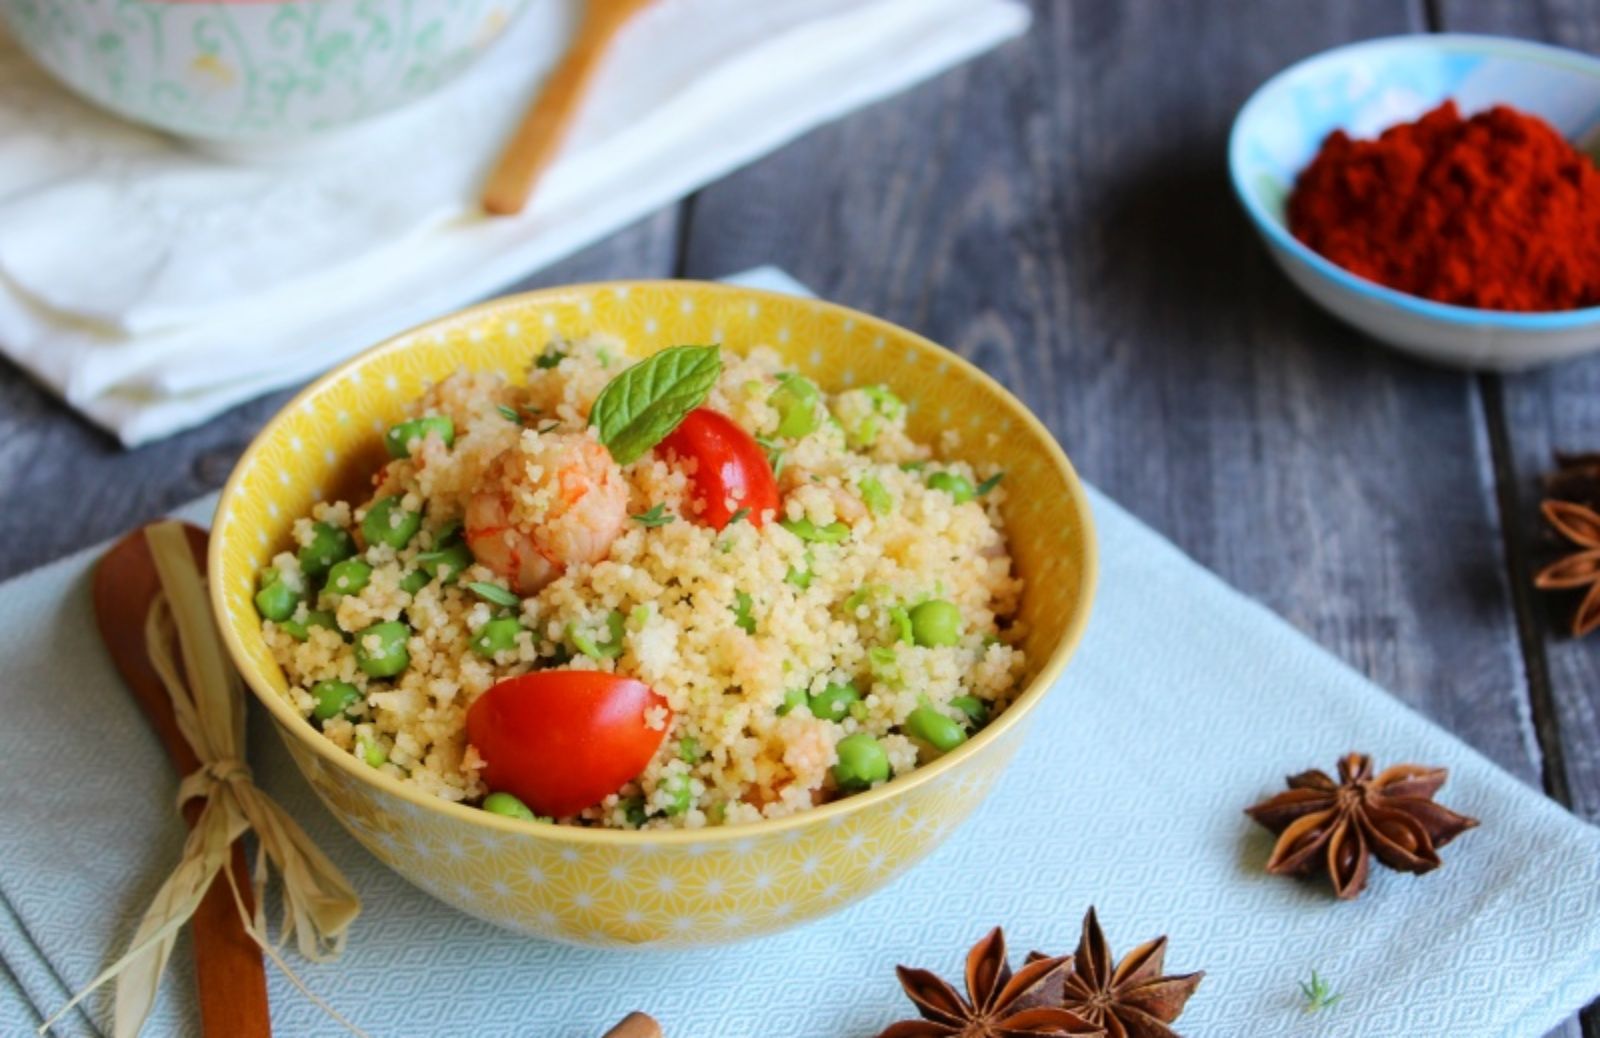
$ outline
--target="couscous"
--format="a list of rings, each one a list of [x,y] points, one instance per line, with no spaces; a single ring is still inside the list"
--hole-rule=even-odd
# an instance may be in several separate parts
[[[907,437],[905,403],[881,385],[826,392],[760,347],[741,357],[715,347],[675,347],[635,363],[620,343],[598,340],[550,343],[533,358],[522,385],[497,374],[461,372],[430,388],[384,437],[390,460],[374,474],[368,501],[319,503],[261,575],[256,604],[294,705],[343,750],[438,797],[525,819],[622,828],[699,827],[781,817],[891,779],[954,748],[1006,706],[1024,670],[1015,615],[1022,584],[1013,574],[998,510],[1006,490],[1001,475],[952,459],[961,444],[952,432],[935,449]]]

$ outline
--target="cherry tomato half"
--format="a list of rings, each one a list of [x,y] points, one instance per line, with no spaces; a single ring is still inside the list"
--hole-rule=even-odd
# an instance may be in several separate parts
[[[641,773],[660,747],[667,725],[657,730],[646,725],[646,711],[657,706],[666,709],[666,701],[643,682],[619,675],[589,671],[543,671],[516,676],[497,683],[471,705],[466,718],[467,737],[485,763],[482,776],[490,789],[515,794],[537,813],[557,818],[570,816],[601,801]]]
[[[685,459],[695,459],[696,465],[692,481],[696,498],[702,505],[696,517],[716,530],[722,530],[740,509],[748,509],[746,517],[753,526],[764,525],[766,511],[776,511],[779,505],[777,484],[765,454],[752,437],[727,417],[711,409],[702,407],[692,411],[674,431],[661,442],[660,448]]]

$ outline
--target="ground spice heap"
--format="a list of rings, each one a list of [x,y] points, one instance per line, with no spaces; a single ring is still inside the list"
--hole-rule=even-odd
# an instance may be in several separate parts
[[[1289,229],[1303,243],[1354,274],[1409,293],[1450,304],[1509,311],[1550,311],[1600,305],[1600,171],[1545,121],[1501,105],[1462,120],[1454,102],[1448,100],[1416,121],[1393,126],[1374,140],[1354,140],[1340,130],[1328,135],[1314,161],[1300,174],[1288,205]]]

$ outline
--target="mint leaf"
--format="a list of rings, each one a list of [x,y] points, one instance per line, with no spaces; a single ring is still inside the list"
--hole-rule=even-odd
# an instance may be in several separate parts
[[[604,387],[593,405],[589,422],[599,430],[600,438],[618,464],[628,464],[643,455],[673,431],[689,413],[704,402],[722,371],[719,345],[670,347],[624,370]]]

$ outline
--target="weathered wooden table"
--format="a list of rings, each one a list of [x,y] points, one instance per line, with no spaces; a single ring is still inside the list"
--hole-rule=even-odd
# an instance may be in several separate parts
[[[625,276],[715,277],[767,262],[782,265],[825,296],[910,326],[973,359],[1009,386],[1050,425],[1084,475],[1224,577],[1512,772],[1592,820],[1600,821],[1600,635],[1578,644],[1563,636],[1569,604],[1532,593],[1529,577],[1549,552],[1537,513],[1538,479],[1555,448],[1600,450],[1600,358],[1513,378],[1435,370],[1394,356],[1314,309],[1270,264],[1228,191],[1223,142],[1233,114],[1254,86],[1291,61],[1346,40],[1429,29],[1505,33],[1600,49],[1600,5],[1587,0],[1371,0],[1318,4],[1302,0],[1035,0],[1037,22],[1028,37],[919,89],[828,127],[517,287]],[[237,454],[285,393],[247,405],[200,429],[128,454],[94,431],[10,369],[0,382],[0,577],[110,536],[221,484]],[[1558,1034],[1600,1038],[1599,1004]]]

